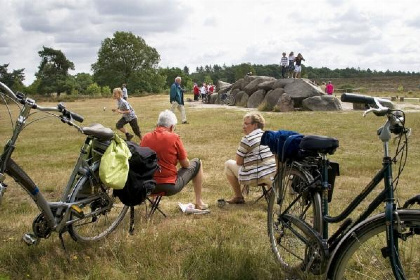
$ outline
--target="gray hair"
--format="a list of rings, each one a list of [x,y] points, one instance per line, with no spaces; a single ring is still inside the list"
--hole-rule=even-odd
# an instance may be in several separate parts
[[[159,115],[158,119],[157,126],[162,126],[168,128],[177,124],[177,118],[175,114],[171,111],[167,109],[167,110],[162,111]]]
[[[181,77],[177,76],[175,79],[175,82],[177,82],[177,80],[181,81],[182,80]]]

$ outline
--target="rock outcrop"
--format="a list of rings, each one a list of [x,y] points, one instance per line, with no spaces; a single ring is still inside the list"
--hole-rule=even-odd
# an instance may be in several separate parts
[[[218,82],[218,94],[225,93],[234,95],[235,99],[235,105],[251,108],[259,108],[268,111],[279,111],[283,112],[296,110],[325,111],[337,111],[342,110],[340,101],[333,96],[326,96],[324,92],[316,85],[307,79],[276,79],[272,77],[262,76],[246,76],[231,84],[223,82]],[[218,103],[221,98],[212,98],[211,103]]]

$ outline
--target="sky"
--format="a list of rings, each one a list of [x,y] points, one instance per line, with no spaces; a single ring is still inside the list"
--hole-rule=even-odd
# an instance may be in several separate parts
[[[97,61],[97,55],[103,40],[111,38],[116,31],[130,32],[144,39],[148,45],[156,49],[160,55],[159,67],[188,67],[193,73],[197,66],[213,65],[228,66],[244,63],[259,64],[278,64],[283,52],[301,53],[305,59],[304,65],[314,67],[370,69],[380,71],[411,71],[420,72],[420,7],[417,0],[298,0],[291,1],[277,0],[89,0],[0,0],[0,65],[9,64],[8,71],[24,68],[26,86],[32,83],[41,61],[38,53],[43,46],[60,50],[76,65],[72,75],[83,72],[92,74],[91,65]]]

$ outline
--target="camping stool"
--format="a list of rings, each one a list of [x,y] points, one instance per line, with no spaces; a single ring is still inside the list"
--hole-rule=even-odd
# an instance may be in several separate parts
[[[167,217],[165,213],[159,208],[160,200],[161,202],[162,197],[166,195],[165,192],[161,192],[159,193],[152,194],[147,197],[147,199],[150,203],[150,209],[148,212],[146,203],[146,218],[149,219],[150,219],[157,209],[165,218]],[[150,198],[151,196],[152,198],[152,199]]]
[[[269,200],[269,196],[272,189],[272,188],[267,185],[267,183],[261,183],[257,185],[257,187],[261,187],[262,193],[253,203],[254,204],[256,203],[263,198],[268,202]],[[242,194],[244,195],[248,195],[250,191],[250,185],[244,185],[242,190]]]
[[[146,198],[148,202],[149,201],[150,205],[150,209],[148,211],[147,202],[146,203],[146,219],[149,220],[155,212],[157,209],[165,218],[167,217],[165,213],[159,208],[159,204],[163,196],[165,196],[165,192],[159,192],[161,193],[151,194]],[[130,206],[130,213],[129,234],[133,236],[134,228],[134,206]],[[153,197],[152,199],[149,197]]]

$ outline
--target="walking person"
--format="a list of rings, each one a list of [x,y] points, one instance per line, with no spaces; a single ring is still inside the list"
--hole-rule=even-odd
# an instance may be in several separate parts
[[[331,81],[330,80],[326,86],[325,91],[327,94],[328,95],[333,95],[334,91],[334,87]]]
[[[128,99],[128,91],[126,87],[126,84],[122,84],[123,99],[126,100]]]
[[[117,99],[117,108],[112,109],[113,112],[116,112],[122,115],[121,119],[116,123],[116,128],[125,134],[127,141],[130,141],[134,136],[127,131],[124,126],[125,124],[129,123],[135,135],[139,136],[140,142],[142,139],[141,132],[137,121],[137,117],[134,111],[129,103],[123,97],[123,92],[121,88],[115,88],[113,91],[113,99]]]
[[[289,63],[288,70],[289,74],[288,72],[288,78],[292,78],[293,77],[294,69],[295,68],[294,65],[295,58],[293,50],[292,53],[291,51],[288,57]]]
[[[185,110],[184,105],[184,91],[181,87],[181,76],[180,78],[179,76],[175,78],[175,82],[172,85],[170,89],[170,95],[171,111],[174,112],[176,108],[180,111],[182,120],[182,124],[188,124]]]
[[[282,78],[285,78],[285,75],[288,70],[288,63],[289,65],[288,57],[286,57],[286,53],[284,52],[283,51],[282,56],[280,63],[282,74]]]

